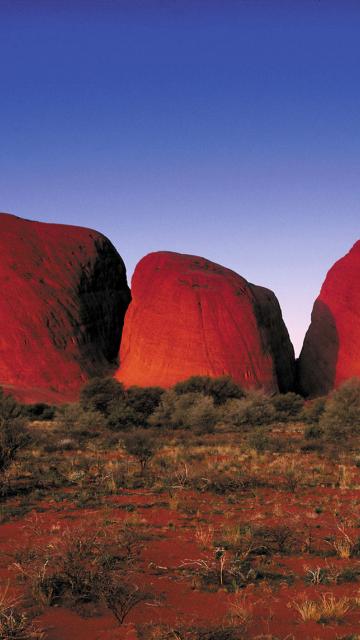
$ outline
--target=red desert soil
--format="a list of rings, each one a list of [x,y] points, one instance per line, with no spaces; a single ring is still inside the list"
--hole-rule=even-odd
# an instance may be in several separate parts
[[[310,570],[329,569],[334,576],[346,567],[360,571],[360,561],[337,558],[329,541],[338,535],[340,524],[354,536],[359,534],[360,503],[357,490],[317,486],[291,494],[280,486],[272,488],[257,488],[255,492],[239,491],[230,498],[207,492],[200,493],[187,489],[178,489],[169,496],[144,489],[119,491],[118,495],[109,496],[96,508],[77,508],[69,499],[58,502],[54,499],[37,503],[33,512],[22,518],[0,525],[1,587],[10,582],[12,592],[18,595],[25,590],[24,583],[17,581],[13,563],[20,551],[47,543],[55,545],[63,530],[70,529],[76,537],[79,526],[91,528],[101,520],[128,521],[140,532],[145,534],[140,564],[131,579],[153,593],[157,600],[139,604],[130,612],[122,626],[118,626],[113,616],[105,608],[84,614],[61,607],[45,607],[34,621],[45,631],[47,640],[138,640],[136,626],[146,624],[175,626],[182,624],[209,627],[228,622],[232,605],[239,596],[249,614],[243,638],[268,637],[299,640],[331,640],[348,637],[358,632],[360,623],[360,607],[355,605],[339,622],[326,620],[322,623],[301,620],[294,603],[308,599],[319,600],[322,594],[331,594],[337,599],[345,596],[355,600],[360,596],[357,580],[342,583],[312,584],[306,580]],[[259,558],[268,573],[267,579],[258,580],[235,593],[221,587],[218,576],[219,566],[215,558],[216,544],[223,544],[225,534],[241,523],[270,528],[289,525],[296,539],[293,548]],[[215,569],[215,577],[208,585],[201,583],[199,564],[201,560]],[[205,529],[213,531],[213,540],[204,543],[199,534]],[[352,483],[360,483],[359,470],[354,467]],[[230,552],[225,558],[225,569],[230,558]]]
[[[145,256],[137,266],[132,281],[132,301],[126,315],[120,353],[120,368],[116,376],[127,385],[168,387],[193,375],[205,375],[216,376],[228,374],[244,388],[260,387],[270,392],[292,389],[294,370],[294,354],[277,299],[271,291],[251,284],[234,272],[200,257],[167,252],[157,252]]]
[[[311,396],[326,394],[333,388],[338,386],[347,379],[360,375],[360,241],[358,241],[346,255],[336,262],[329,271],[313,308],[311,323],[306,335],[299,362],[299,386],[304,393]]]
[[[22,400],[58,402],[75,398],[79,390],[90,375],[104,375],[113,369],[118,353],[124,314],[129,301],[129,295],[124,264],[109,240],[96,231],[78,227],[29,221],[7,214],[0,214],[0,384]]]

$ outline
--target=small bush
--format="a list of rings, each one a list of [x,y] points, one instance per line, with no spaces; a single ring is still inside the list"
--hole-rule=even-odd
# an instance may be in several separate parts
[[[43,632],[32,624],[25,612],[20,609],[18,602],[9,599],[6,588],[0,595],[0,636],[1,640],[42,640],[44,636]]]
[[[323,413],[324,413],[326,401],[326,397],[320,397],[310,401],[307,401],[304,405],[302,414],[302,418],[305,423],[310,424],[318,424]]]
[[[249,447],[256,450],[258,453],[262,453],[270,448],[270,443],[271,441],[268,434],[267,430],[261,428],[252,432],[249,436],[247,442]]]
[[[124,385],[113,378],[101,378],[97,377],[88,381],[82,389],[80,395],[80,404],[82,409],[86,411],[94,411],[99,412],[107,416],[113,404],[123,399],[125,394]]]
[[[25,427],[24,420],[20,417],[10,417],[7,410],[2,412],[8,417],[0,416],[0,474],[2,474],[9,468],[16,456],[19,450],[25,447],[30,442],[30,436],[28,431]],[[13,415],[16,415],[16,410]]]
[[[287,422],[299,420],[302,418],[302,412],[304,404],[303,398],[295,393],[291,392],[275,395],[271,399],[275,414],[274,417],[276,421],[283,422]]]
[[[126,405],[134,411],[137,416],[137,424],[140,426],[146,426],[148,417],[153,413],[159,404],[164,391],[161,387],[143,387],[132,386],[127,389],[126,394]]]
[[[155,387],[147,387],[143,388],[134,386],[128,389],[120,399],[114,401],[109,408],[107,422],[109,428],[115,431],[122,430],[127,430],[133,427],[140,427],[145,428],[148,424],[148,419],[158,406],[162,395],[164,392],[161,388]]]
[[[95,522],[89,531],[84,528],[63,531],[54,544],[49,544],[42,548],[36,547],[26,559],[14,565],[27,584],[29,594],[36,603],[45,606],[63,605],[76,606],[86,603],[103,601],[121,624],[130,610],[146,597],[138,587],[129,583],[128,576],[134,565],[138,560],[141,547],[139,535],[132,525],[111,523],[105,526]]]
[[[320,419],[319,423],[325,434],[330,437],[335,437],[344,436],[348,434],[360,434],[360,379],[354,378],[347,381],[332,393],[326,402],[324,411]]]
[[[207,376],[193,376],[185,380],[180,382],[175,385],[173,389],[177,395],[192,393],[197,393],[212,397],[215,405],[221,405],[231,398],[241,398],[245,395],[243,390],[228,376],[221,376],[216,378],[212,378]]]
[[[155,426],[161,426],[167,428],[182,428],[191,429],[199,433],[212,432],[218,419],[218,411],[211,396],[206,396],[201,393],[190,392],[177,395],[174,390],[170,390],[163,394],[159,405],[155,411],[149,419],[149,423]]]
[[[142,415],[139,419],[139,414],[132,407],[128,405],[124,402],[119,402],[121,403],[114,404],[108,416],[107,421],[107,425],[110,430],[115,431],[129,430],[135,427],[142,426],[143,420]]]
[[[106,425],[105,417],[99,411],[85,411],[79,404],[75,403],[74,404],[64,405],[58,409],[58,420],[60,425],[65,429],[73,434],[88,436],[95,434],[104,429]]]
[[[232,400],[227,402],[223,408],[223,419],[226,424],[231,424],[237,428],[247,426],[255,426],[271,424],[274,418],[274,410],[269,398],[262,393],[253,391],[248,393],[242,400]]]
[[[2,388],[0,386],[0,420],[7,421],[12,420],[16,418],[20,418],[22,416],[23,406],[20,404],[10,395],[5,394]]]
[[[322,437],[324,433],[323,429],[318,424],[314,423],[316,424],[309,424],[306,428],[304,432],[304,435],[305,439],[309,440],[314,439],[318,439]]]
[[[56,412],[56,408],[52,406],[45,403],[37,403],[33,404],[25,405],[24,404],[22,412],[24,416],[31,420],[45,421],[50,420],[54,418]]]
[[[129,434],[124,438],[124,446],[127,452],[138,460],[140,464],[141,472],[143,474],[149,462],[156,452],[158,448],[158,446],[153,437],[147,432],[139,430]]]

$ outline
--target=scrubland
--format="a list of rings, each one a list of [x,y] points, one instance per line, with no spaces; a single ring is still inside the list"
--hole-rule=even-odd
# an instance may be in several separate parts
[[[245,393],[228,379],[193,378],[166,392],[158,388],[124,390],[116,381],[96,379],[84,387],[79,404],[55,408],[40,404],[25,407],[0,394],[0,639],[87,640],[224,640],[357,639],[360,627],[360,382],[353,379],[328,397],[305,402],[296,393],[267,397],[258,392]]]

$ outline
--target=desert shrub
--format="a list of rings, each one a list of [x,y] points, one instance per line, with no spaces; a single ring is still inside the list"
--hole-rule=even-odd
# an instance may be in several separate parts
[[[153,436],[148,432],[141,430],[137,430],[125,436],[124,441],[124,446],[126,451],[137,459],[140,464],[141,472],[143,474],[152,457],[154,456],[158,448],[158,445]]]
[[[199,395],[190,407],[187,415],[185,419],[188,427],[196,432],[200,434],[213,432],[218,419],[218,413],[214,405],[214,401],[212,397]]]
[[[160,387],[147,387],[143,388],[134,386],[128,389],[121,398],[111,403],[108,412],[107,423],[109,428],[115,431],[120,430],[127,430],[133,427],[140,427],[145,428],[148,424],[148,418],[154,411],[158,407],[161,397],[164,392]]]
[[[326,397],[320,397],[313,400],[305,402],[302,413],[302,420],[306,423],[311,425],[314,424],[318,424],[321,417],[324,412],[325,408],[326,401]]]
[[[15,600],[10,599],[6,588],[0,595],[0,636],[1,640],[41,640],[44,636],[43,632],[38,628],[32,624],[25,612],[19,608],[19,603]]]
[[[236,398],[241,399],[244,395],[244,391],[228,376],[221,376],[216,378],[212,378],[207,376],[193,376],[185,380],[178,383],[173,387],[176,394],[179,395],[191,393],[199,393],[213,398],[215,405],[221,405],[231,398]]]
[[[306,440],[318,439],[322,437],[324,433],[323,429],[322,429],[318,423],[313,423],[315,424],[309,424],[306,428],[304,432],[304,436]]]
[[[0,387],[0,476],[9,468],[16,456],[19,450],[25,447],[30,442],[30,435],[25,426],[25,420],[21,417],[22,411],[22,407],[10,396],[6,396]]]
[[[255,449],[258,453],[262,453],[270,448],[271,441],[268,434],[268,431],[262,427],[255,430],[250,433],[247,439],[247,443],[250,448]]]
[[[138,426],[142,426],[142,418],[139,419],[138,413],[130,406],[125,403],[127,402],[119,402],[121,403],[114,404],[107,418],[107,425],[109,429],[113,431],[117,431],[128,430]]]
[[[240,400],[233,400],[226,402],[222,409],[222,416],[225,423],[231,424],[237,428],[247,426],[254,426],[272,424],[274,417],[274,410],[269,398],[260,392],[251,391],[245,397]]]
[[[113,404],[122,400],[125,394],[124,385],[113,378],[103,378],[97,377],[88,381],[82,389],[80,395],[80,405],[83,410],[88,411],[96,411],[106,415],[108,414]]]
[[[275,414],[275,420],[281,422],[288,422],[301,419],[302,417],[302,412],[304,404],[304,399],[300,396],[293,392],[287,392],[289,393],[275,395],[271,399]]]
[[[51,420],[54,418],[56,411],[56,407],[52,406],[45,403],[33,403],[35,404],[24,405],[22,411],[23,416],[31,420],[37,420],[42,421]]]
[[[208,432],[212,432],[218,419],[218,411],[211,396],[206,396],[200,393],[190,392],[178,395],[174,390],[169,390],[163,394],[159,405],[149,419],[149,423],[155,426],[159,426],[177,429],[178,428],[186,428],[191,429],[200,433]]]
[[[162,396],[158,406],[155,410],[149,417],[148,421],[151,426],[177,428],[183,426],[182,423],[177,420],[176,413],[176,406],[178,399],[177,394],[172,390],[170,390],[165,392]]]
[[[115,575],[103,572],[98,575],[94,585],[98,598],[104,602],[108,608],[113,614],[119,624],[122,625],[125,619],[132,609],[140,603],[146,601],[148,602],[154,598],[147,592],[142,590],[136,585],[132,585]]]
[[[74,427],[73,433],[84,437],[91,437],[96,434],[97,435],[105,428],[106,424],[104,417],[100,412],[96,411],[81,411],[78,415]]]
[[[228,626],[220,626],[213,628],[176,626],[176,628],[167,626],[150,624],[142,626],[138,631],[139,640],[226,640],[244,640],[244,635],[243,630],[238,622],[236,629],[234,625]]]
[[[20,575],[27,584],[29,594],[37,604],[48,606],[63,604],[74,606],[86,603],[103,601],[121,624],[131,609],[146,596],[137,586],[130,583],[128,578],[130,571],[138,560],[141,547],[141,539],[135,528],[126,524],[120,525],[111,522],[105,526],[95,522],[90,529],[64,530],[56,540],[56,544],[51,543],[42,548],[37,547],[23,560],[14,564]]]
[[[299,550],[299,543],[295,531],[285,524],[279,524],[272,527],[259,527],[254,530],[254,539],[259,549],[264,553],[287,553],[297,551]]]
[[[102,413],[94,410],[85,411],[79,404],[75,403],[59,407],[58,412],[58,422],[63,428],[75,435],[89,436],[102,430],[105,428],[106,422],[105,418]]]
[[[354,378],[347,381],[332,393],[327,400],[325,405],[325,409],[320,419],[319,425],[329,437],[343,436],[349,434],[360,433],[360,379]]]
[[[15,458],[19,450],[25,447],[29,442],[30,436],[21,419],[17,419],[12,421],[0,422],[0,474],[7,470]]]
[[[139,425],[144,426],[146,425],[148,417],[154,412],[159,403],[164,391],[161,387],[143,387],[132,386],[127,389],[126,394],[126,404],[137,414],[137,421]]]
[[[5,394],[2,388],[0,386],[0,420],[6,421],[21,417],[23,410],[23,406],[19,403],[10,395]]]

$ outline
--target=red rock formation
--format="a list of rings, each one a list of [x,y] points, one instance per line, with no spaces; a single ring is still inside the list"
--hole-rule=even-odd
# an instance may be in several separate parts
[[[243,278],[230,270],[199,257],[166,252],[148,254],[137,266],[132,281],[132,301],[126,315],[120,353],[121,366],[116,376],[127,385],[158,385],[167,387],[192,375],[218,376],[228,374],[243,387],[261,387],[270,392],[290,389],[293,383],[294,367],[294,354],[276,297],[271,291],[250,284]]]
[[[7,214],[0,214],[0,385],[25,401],[58,401],[75,398],[78,391],[90,375],[104,375],[112,370],[117,357],[124,314],[129,301],[129,295],[124,264],[111,243],[98,232],[79,227],[35,222],[26,220]]]
[[[298,364],[298,389],[306,395],[313,396],[325,394],[349,378],[360,375],[360,240],[352,248],[349,253],[335,263],[328,273],[312,311],[311,323],[305,338],[303,347]]]

